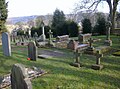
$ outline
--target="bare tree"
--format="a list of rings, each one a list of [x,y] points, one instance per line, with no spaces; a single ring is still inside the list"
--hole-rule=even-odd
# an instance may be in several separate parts
[[[77,4],[76,8],[75,9],[76,12],[80,10],[84,10],[91,9],[92,8],[94,12],[98,6],[101,2],[107,2],[107,3],[109,7],[109,22],[110,20],[112,25],[111,28],[112,31],[115,27],[115,18],[117,7],[119,3],[120,0],[83,0],[79,2],[81,4]]]

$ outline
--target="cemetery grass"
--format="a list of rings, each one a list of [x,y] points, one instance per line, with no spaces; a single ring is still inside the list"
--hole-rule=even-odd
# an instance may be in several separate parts
[[[41,68],[46,71],[48,72],[48,73],[38,78],[32,80],[32,83],[33,89],[119,89],[120,87],[120,56],[114,56],[111,54],[105,54],[103,58],[101,60],[101,64],[104,65],[104,69],[97,71],[99,70],[95,70],[91,69],[91,65],[96,63],[95,56],[94,56],[83,54],[80,60],[82,66],[81,68],[77,68],[69,65],[69,64],[74,62],[74,53],[71,51],[67,49],[59,49],[51,48],[53,49],[45,48],[47,49],[41,48],[37,49],[40,50],[47,50],[51,51],[53,50],[57,50],[64,53],[64,55],[60,57],[57,57],[45,59],[37,59],[37,61],[28,61],[27,58],[27,47],[21,46],[12,46],[12,56],[10,57],[5,57],[4,55],[3,57],[1,45],[0,48],[0,76],[10,73],[10,71],[12,67],[13,64],[17,63],[21,63],[28,67],[37,66],[35,67]],[[120,39],[116,36],[112,36],[113,45],[112,48],[115,49],[120,49],[119,41],[117,40]],[[98,36],[93,38],[98,38],[102,39],[101,41],[101,42],[96,42],[94,45],[95,47],[102,45],[102,43],[100,43],[105,41],[105,36]]]

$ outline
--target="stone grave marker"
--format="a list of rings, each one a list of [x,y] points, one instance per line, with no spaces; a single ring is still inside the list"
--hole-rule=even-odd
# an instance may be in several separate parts
[[[69,41],[69,35],[63,35],[61,36],[57,36],[56,39],[57,42],[65,41]]]
[[[52,36],[53,32],[51,32],[51,28],[48,33],[49,35],[49,37],[48,46],[53,47],[54,47],[54,42],[53,44],[51,37],[52,39]]]
[[[91,34],[79,34],[78,39],[78,40],[80,44],[84,43],[88,43],[88,40],[91,38]]]
[[[96,53],[95,57],[96,55],[96,64],[92,65],[92,67],[90,68],[97,70],[101,70],[103,67],[104,66],[100,64],[101,57],[103,57],[103,53],[102,55],[101,50],[97,50]]]
[[[77,47],[75,51],[75,62],[70,64],[71,66],[78,67],[78,68],[82,66],[79,64],[81,64],[80,61],[80,53],[82,56],[82,54],[85,50],[86,48],[87,50],[88,44],[82,44],[78,46]]]
[[[10,38],[9,34],[7,32],[3,32],[5,33],[2,33],[2,42],[3,54],[6,56],[11,56],[11,51]]]
[[[67,45],[67,48],[70,49],[75,50],[77,48],[78,44],[75,40],[72,39],[72,41],[71,39]]]
[[[112,40],[110,38],[110,34],[111,24],[112,26],[111,22],[108,21],[106,24],[106,30],[107,28],[106,35],[106,39],[104,43],[104,44],[108,46],[112,46]]]
[[[11,89],[32,89],[32,85],[30,79],[28,78],[28,74],[26,69],[25,68],[22,64],[14,64],[11,71]]]
[[[36,61],[37,57],[37,48],[35,42],[29,42],[28,47],[28,57],[32,60]]]

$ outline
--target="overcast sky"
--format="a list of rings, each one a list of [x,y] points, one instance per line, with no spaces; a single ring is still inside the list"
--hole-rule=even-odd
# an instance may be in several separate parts
[[[75,7],[75,3],[76,3],[80,0],[7,0],[5,1],[9,1],[8,8],[9,14],[8,12],[8,17],[13,17],[24,16],[39,15],[53,14],[53,13],[55,10],[57,8],[61,10],[66,14],[71,13]],[[99,9],[100,11],[109,12],[108,9],[107,5],[101,5],[100,4],[101,8],[105,8],[103,9]]]

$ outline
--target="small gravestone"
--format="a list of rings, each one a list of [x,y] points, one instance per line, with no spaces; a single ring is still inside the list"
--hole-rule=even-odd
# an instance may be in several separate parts
[[[92,67],[90,68],[97,70],[101,70],[103,67],[104,66],[100,64],[101,57],[103,57],[103,55],[100,50],[97,50],[96,53],[96,64],[92,65]]]
[[[37,57],[37,48],[35,42],[29,42],[28,47],[28,57],[32,60],[36,61]]]
[[[6,56],[11,56],[11,51],[10,38],[9,34],[7,32],[3,32],[5,33],[2,33],[2,42],[3,54]]]
[[[26,68],[21,64],[14,64],[11,71],[11,89],[32,89],[32,85],[30,79],[28,78],[28,74]]]
[[[75,50],[77,48],[78,44],[75,40],[72,39],[72,41],[71,39],[67,45],[67,48],[70,49]]]

